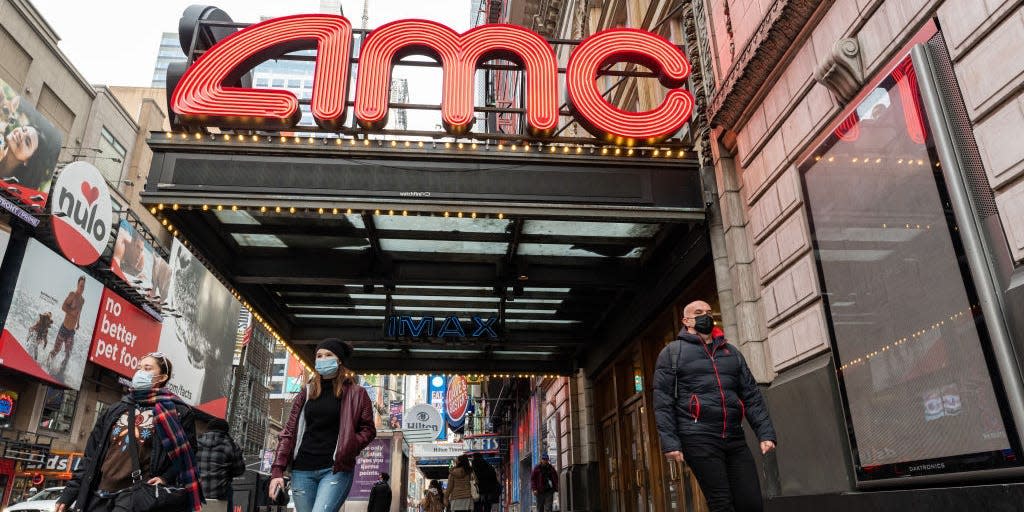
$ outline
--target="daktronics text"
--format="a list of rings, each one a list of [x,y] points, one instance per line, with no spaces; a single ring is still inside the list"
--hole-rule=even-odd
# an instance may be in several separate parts
[[[288,52],[312,48],[317,50],[310,107],[317,124],[327,129],[338,129],[345,123],[352,45],[352,25],[343,15],[309,14],[270,19],[232,34],[205,52],[184,74],[171,96],[171,107],[181,125],[280,130],[292,128],[301,118],[298,99],[286,90],[228,87],[225,83],[234,83],[255,64]],[[354,98],[354,116],[364,130],[378,130],[387,122],[392,67],[395,61],[412,54],[427,55],[440,61],[443,70],[442,119],[445,130],[457,135],[469,132],[473,122],[474,74],[481,63],[495,58],[518,62],[525,70],[526,125],[534,137],[550,136],[557,129],[559,112],[558,63],[552,46],[538,34],[521,26],[506,24],[484,24],[461,34],[433,21],[412,19],[391,22],[372,31],[362,46]],[[566,87],[572,113],[593,135],[618,142],[657,142],[675,134],[690,118],[695,101],[684,86],[692,68],[680,49],[657,34],[635,29],[617,28],[599,32],[583,40],[571,54],[566,72]],[[629,112],[610,103],[598,88],[597,79],[603,66],[621,62],[639,63],[657,73],[661,83],[669,89],[661,105],[644,112]]]

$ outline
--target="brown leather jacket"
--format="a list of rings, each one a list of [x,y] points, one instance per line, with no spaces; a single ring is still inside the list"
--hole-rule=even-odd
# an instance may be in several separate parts
[[[350,379],[344,383],[344,390],[341,398],[339,436],[334,457],[333,472],[354,471],[357,455],[377,436],[370,399],[365,389],[357,385]],[[291,464],[300,444],[305,425],[303,414],[308,388],[304,388],[295,399],[288,421],[280,435],[275,457],[271,472],[273,478],[280,478]],[[322,392],[332,392],[328,389]]]

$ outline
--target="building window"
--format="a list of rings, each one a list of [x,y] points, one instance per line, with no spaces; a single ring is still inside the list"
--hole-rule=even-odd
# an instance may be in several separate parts
[[[287,85],[288,89],[298,89],[302,87],[302,81],[297,79],[289,79]]]
[[[866,96],[801,167],[816,257],[833,336],[835,358],[846,403],[857,474],[860,480],[1005,466],[1014,458],[984,350],[990,344],[966,260],[938,158],[919,95],[914,67],[908,56]]]
[[[263,88],[267,87],[269,83],[267,78],[257,78],[255,82],[255,87],[262,88]]]
[[[98,145],[99,152],[95,159],[95,165],[101,172],[106,180],[116,187],[121,179],[122,171],[126,157],[126,149],[105,127],[101,129],[101,136]]]
[[[78,392],[73,390],[64,390],[57,388],[47,387],[39,427],[59,433],[66,433],[70,432],[77,401]]]
[[[272,81],[272,87],[277,88],[283,88],[285,83],[284,79],[282,78],[274,78]]]
[[[93,430],[96,426],[106,410],[109,408],[109,404],[97,400],[95,408],[95,414],[93,422]]]

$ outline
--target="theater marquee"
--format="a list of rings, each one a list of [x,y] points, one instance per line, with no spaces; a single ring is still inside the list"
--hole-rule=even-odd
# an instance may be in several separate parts
[[[344,126],[349,98],[353,32],[350,21],[341,15],[307,14],[270,19],[233,33],[202,54],[177,83],[169,103],[181,126],[268,130],[288,130],[297,124],[301,116],[298,99],[289,91],[227,86],[235,83],[256,64],[287,53],[303,50],[317,50],[310,110],[320,128],[336,131]],[[353,103],[356,122],[366,131],[381,130],[387,123],[392,67],[407,55],[425,55],[440,61],[443,70],[442,117],[444,129],[455,136],[467,133],[474,123],[474,73],[484,61],[499,59],[517,62],[525,71],[525,121],[531,135],[537,138],[551,137],[559,126],[559,66],[553,47],[541,35],[515,24],[485,24],[461,33],[431,21],[414,19],[391,22],[372,31],[362,44]],[[673,135],[690,119],[695,101],[684,87],[692,68],[681,50],[660,35],[636,29],[618,28],[598,32],[582,41],[572,52],[564,75],[570,110],[575,119],[596,137],[619,144],[656,143]],[[618,63],[637,63],[653,71],[668,90],[662,103],[649,111],[627,112],[607,100],[596,82],[604,67]]]

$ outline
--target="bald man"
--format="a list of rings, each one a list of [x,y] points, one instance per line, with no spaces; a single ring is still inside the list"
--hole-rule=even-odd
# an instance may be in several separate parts
[[[712,512],[761,512],[763,506],[756,466],[744,437],[741,420],[745,417],[758,437],[763,455],[775,448],[776,437],[763,396],[740,351],[726,340],[722,331],[716,327],[711,306],[706,301],[695,301],[685,307],[682,321],[683,327],[676,339],[663,349],[657,360],[654,381],[654,407],[663,452],[670,461],[686,461],[695,474]]]

